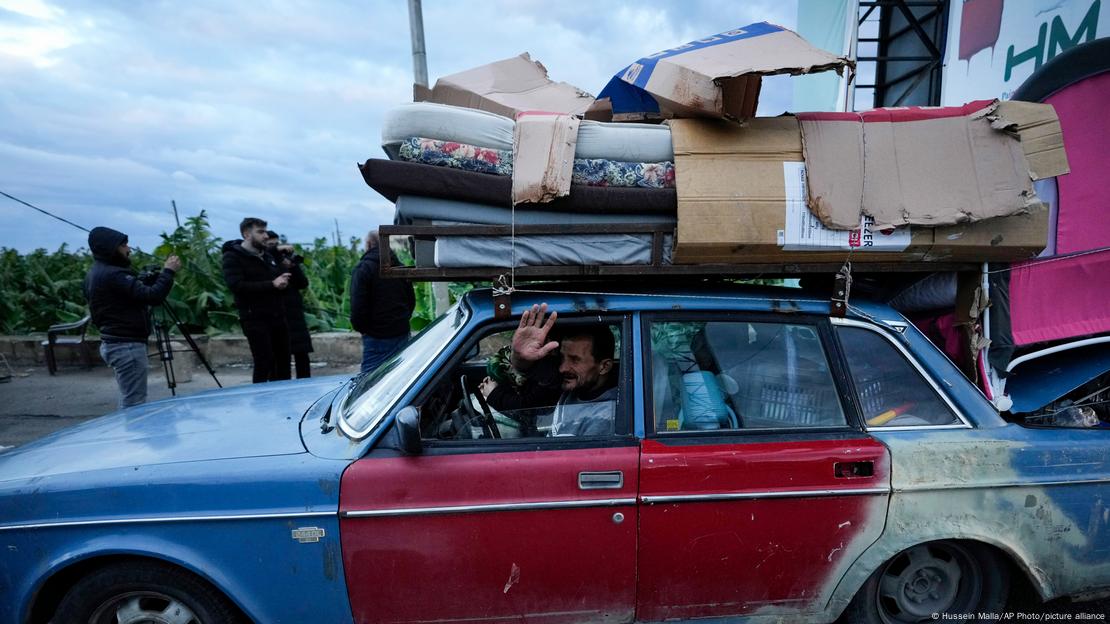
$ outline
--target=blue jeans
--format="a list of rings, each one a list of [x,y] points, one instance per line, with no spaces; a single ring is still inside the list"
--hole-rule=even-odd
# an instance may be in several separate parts
[[[121,409],[130,406],[145,403],[147,396],[147,376],[149,368],[149,363],[146,343],[136,342],[109,343],[102,341],[99,351],[102,358],[114,371],[120,394],[118,405]]]
[[[373,370],[399,350],[402,345],[409,339],[408,333],[399,336],[390,338],[377,338],[362,334],[363,354],[361,366],[361,372],[365,373]]]

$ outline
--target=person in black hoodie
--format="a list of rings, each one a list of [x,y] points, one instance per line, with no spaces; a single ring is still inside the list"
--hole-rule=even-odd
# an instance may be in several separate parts
[[[382,278],[380,274],[380,239],[376,229],[367,234],[365,252],[353,271],[351,283],[351,323],[353,328],[362,334],[363,347],[362,372],[372,371],[402,347],[410,335],[410,320],[415,307],[414,289],[408,280]],[[392,257],[392,265],[399,266],[399,260],[388,250]]]
[[[95,227],[89,234],[88,243],[95,260],[85,279],[84,288],[93,324],[99,329],[101,337],[100,353],[105,362],[113,369],[120,392],[119,408],[145,403],[147,392],[147,375],[149,368],[147,341],[151,333],[150,306],[163,303],[172,288],[175,272],[180,269],[181,263],[177,256],[170,256],[166,261],[163,269],[150,284],[145,284],[131,267],[127,234],[105,227]]]
[[[309,354],[314,350],[304,314],[304,304],[301,291],[308,286],[307,276],[302,286],[292,281],[284,294],[284,303],[291,350],[297,379],[311,377],[311,372]],[[292,245],[281,243],[281,238],[276,232],[268,231],[267,250],[286,268],[303,263],[303,258],[296,254]]]
[[[241,221],[240,228],[243,240],[229,241],[223,245],[222,265],[225,279],[234,296],[244,334],[248,340],[253,360],[253,383],[290,379],[290,363],[289,338],[283,299],[285,290],[291,286],[302,288],[307,285],[307,280],[298,265],[286,267],[266,251],[265,244],[268,237],[265,220],[249,217]]]

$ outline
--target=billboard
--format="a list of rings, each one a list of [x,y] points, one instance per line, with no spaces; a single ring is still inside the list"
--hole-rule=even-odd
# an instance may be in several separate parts
[[[942,83],[942,105],[958,105],[978,99],[996,98],[1007,99],[1036,69],[1065,50],[1096,38],[1110,36],[1110,7],[1102,7],[1102,0],[955,0],[950,3],[948,34]]]

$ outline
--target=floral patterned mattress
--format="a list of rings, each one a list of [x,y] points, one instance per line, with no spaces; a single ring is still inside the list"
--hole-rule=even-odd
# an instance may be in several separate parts
[[[479,147],[462,143],[417,137],[411,137],[400,144],[398,155],[400,160],[417,163],[448,167],[467,171],[507,176],[512,174],[512,151]],[[674,188],[675,184],[674,164],[670,162],[648,163],[621,162],[603,159],[575,159],[573,167],[572,184],[607,187]]]

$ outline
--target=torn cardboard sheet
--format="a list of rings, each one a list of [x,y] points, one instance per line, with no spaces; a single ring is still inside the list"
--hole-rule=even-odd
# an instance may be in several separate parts
[[[849,59],[838,57],[811,45],[795,33],[779,26],[761,22],[700,39],[639,59],[614,76],[599,96],[591,114],[596,115],[611,106],[613,120],[624,121],[655,118],[703,116],[742,119],[754,116],[757,107],[762,75],[802,74],[832,70],[839,72],[854,65]]]
[[[592,95],[565,82],[555,82],[550,79],[545,67],[526,52],[517,56],[440,78],[432,89],[414,84],[414,101],[426,101],[488,111],[511,118],[524,111],[534,110],[579,115],[584,113],[594,100]]]
[[[846,230],[858,227],[861,217],[871,217],[879,230],[908,224],[942,226],[1026,213],[1040,204],[1031,181],[1068,172],[1058,120],[1051,105],[982,101],[960,107],[879,109],[857,113],[798,113],[808,174],[809,207],[827,228]]]
[[[570,191],[577,138],[580,120],[567,115],[524,113],[518,117],[514,130],[512,188],[512,202],[514,206],[521,203],[544,203],[569,195]]]

